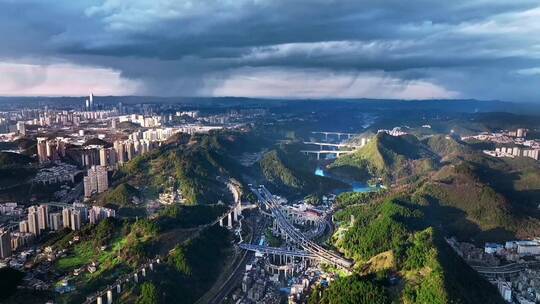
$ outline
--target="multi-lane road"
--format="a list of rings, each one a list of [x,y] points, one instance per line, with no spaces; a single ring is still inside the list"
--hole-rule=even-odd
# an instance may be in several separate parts
[[[291,224],[282,211],[280,204],[270,192],[263,186],[250,189],[255,193],[258,198],[260,203],[264,205],[269,210],[276,221],[278,226],[287,236],[291,238],[293,242],[297,244],[305,250],[313,254],[325,262],[343,269],[349,269],[353,266],[353,262],[340,256],[337,254],[324,248],[308,239]]]

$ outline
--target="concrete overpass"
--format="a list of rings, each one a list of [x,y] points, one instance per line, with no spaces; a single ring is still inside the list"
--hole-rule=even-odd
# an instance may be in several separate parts
[[[307,155],[312,154],[318,155],[317,156],[317,160],[319,160],[321,155],[333,154],[337,156],[335,157],[339,157],[342,155],[350,154],[354,152],[353,150],[301,150],[301,153],[303,153]]]
[[[245,250],[257,252],[266,254],[270,254],[288,256],[304,258],[309,258],[313,259],[317,258],[317,256],[306,251],[298,250],[289,250],[285,248],[280,248],[263,246],[259,245],[251,244],[239,244],[239,247]]]
[[[363,146],[359,145],[344,143],[334,143],[314,142],[303,142],[303,144],[310,145],[318,145],[322,151],[323,149],[323,147],[329,147],[344,148],[348,148],[357,149],[362,147]]]
[[[316,256],[322,261],[340,268],[346,269],[350,269],[354,263],[349,260],[344,258],[335,253],[328,250],[310,240],[297,230],[288,220],[282,211],[279,203],[273,196],[264,186],[261,186],[257,189],[252,189],[259,199],[259,202],[269,209],[277,224],[280,230],[284,232],[286,240],[289,240],[295,243],[308,252]]]
[[[341,138],[341,136],[345,136],[349,139],[352,137],[359,135],[359,134],[354,133],[340,132],[322,131],[315,131],[310,133],[315,134],[321,134],[325,136],[325,140],[328,140],[328,135],[337,135],[338,140],[342,139]]]

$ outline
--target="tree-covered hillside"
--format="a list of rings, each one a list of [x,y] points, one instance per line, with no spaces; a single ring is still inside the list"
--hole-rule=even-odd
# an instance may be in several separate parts
[[[345,172],[349,172],[350,177],[363,177],[367,175],[373,177],[381,178],[387,182],[412,175],[426,172],[433,169],[437,155],[421,142],[414,135],[392,136],[382,132],[375,136],[363,147],[353,153],[339,158],[329,167],[332,172],[338,174]]]
[[[333,238],[335,246],[356,261],[353,275],[338,279],[325,290],[315,289],[309,303],[475,303],[503,303],[495,287],[481,277],[453,252],[438,229],[428,226],[421,207],[412,202],[407,195],[393,195],[387,198],[375,197],[366,205],[364,198],[359,197],[358,204],[351,204],[337,212],[335,217],[340,227]]]
[[[441,225],[445,228],[447,234],[478,242],[503,240],[517,237],[532,238],[540,232],[540,216],[537,206],[540,194],[540,167],[536,161],[527,158],[501,159],[490,157],[477,150],[475,145],[460,141],[451,136],[437,135],[427,137],[421,141],[412,135],[396,136],[380,133],[365,146],[353,154],[337,159],[330,167],[334,170],[349,166],[368,173],[372,176],[378,176],[400,188],[409,189],[416,203],[421,204],[427,220],[434,226]]]
[[[303,196],[313,194],[318,196],[337,188],[346,189],[351,187],[344,183],[328,178],[314,175],[315,166],[308,161],[300,152],[299,148],[292,143],[287,145],[282,145],[264,154],[263,158],[259,161],[261,175],[271,186],[279,192],[291,195]]]

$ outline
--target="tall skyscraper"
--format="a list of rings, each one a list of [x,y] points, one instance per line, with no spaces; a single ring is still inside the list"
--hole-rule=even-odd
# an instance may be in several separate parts
[[[28,232],[29,232],[37,236],[40,234],[39,224],[38,220],[38,216],[37,207],[33,206],[32,206],[28,208],[28,219],[27,217],[28,225]]]
[[[108,178],[107,171],[106,167],[102,166],[92,166],[88,171],[86,175],[83,180],[84,187],[85,197],[90,197],[94,192],[101,193],[108,189]]]
[[[38,216],[38,226],[40,230],[46,230],[49,226],[49,215],[48,206],[46,205],[41,205],[37,208]]]
[[[99,152],[100,158],[100,165],[105,167],[108,166],[108,151],[105,147],[101,147]]]
[[[26,220],[24,220],[19,222],[19,232],[23,233],[27,233],[29,232],[28,225],[28,221]]]
[[[127,142],[126,143],[127,159],[128,161],[132,159],[136,156],[135,153],[134,142],[131,140],[130,140]]]
[[[122,141],[115,141],[114,144],[114,149],[116,153],[116,158],[117,162],[121,165],[126,161],[125,156],[125,150],[124,145]]]
[[[43,137],[38,137],[37,140],[37,151],[39,162],[42,163],[48,161],[47,152],[47,146],[46,141],[47,143],[47,138]]]
[[[62,223],[64,228],[71,228],[70,221],[71,223],[71,209],[69,208],[64,208],[62,211]]]
[[[37,137],[37,151],[39,162],[42,163],[49,161],[59,160],[61,157],[65,157],[65,138],[61,137],[54,139],[48,139],[44,137]]]
[[[59,213],[51,213],[50,216],[49,225],[50,223],[50,229],[54,231],[60,230],[62,227],[62,215]]]
[[[7,230],[2,230],[4,229],[0,230],[0,258],[5,258],[10,257],[12,252],[11,241],[11,235],[9,231]]]
[[[79,210],[72,210],[71,215],[71,229],[74,231],[80,230],[81,226],[81,215]]]
[[[16,127],[17,125],[17,130],[20,135],[24,136],[26,135],[26,131],[25,122],[23,121],[18,121]]]

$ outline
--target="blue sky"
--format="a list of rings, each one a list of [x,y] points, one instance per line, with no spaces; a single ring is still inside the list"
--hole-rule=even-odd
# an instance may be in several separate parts
[[[320,98],[335,97],[400,98],[405,99],[460,98],[494,99],[514,101],[540,101],[540,2],[525,0],[500,1],[474,0],[435,1],[367,0],[151,0],[76,0],[35,1],[29,0],[0,0],[0,95],[83,95],[91,91],[99,95],[136,94],[170,96],[230,96]]]

